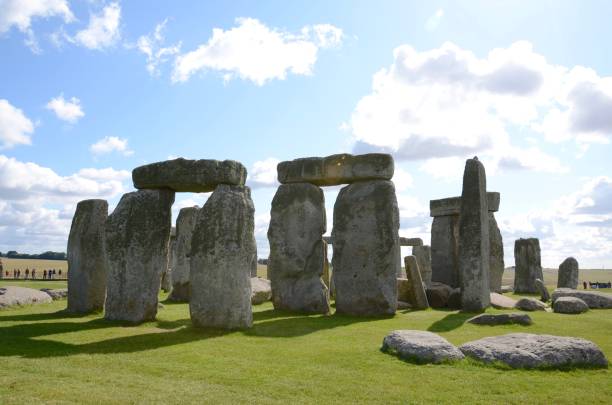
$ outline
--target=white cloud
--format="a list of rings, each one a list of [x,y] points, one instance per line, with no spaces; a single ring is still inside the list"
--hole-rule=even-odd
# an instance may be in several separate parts
[[[31,145],[31,140],[30,136],[34,130],[34,125],[31,120],[27,118],[21,110],[13,106],[5,99],[0,99],[0,149],[5,149],[10,148],[16,145],[22,144]]]
[[[105,154],[113,152],[119,152],[125,156],[129,156],[133,154],[133,151],[128,148],[128,140],[124,138],[121,138],[113,136],[108,136],[100,140],[90,146],[90,151],[96,155]]]
[[[34,38],[34,34],[31,28],[32,20],[36,18],[40,18],[61,17],[65,23],[74,21],[74,16],[71,11],[67,0],[2,0],[0,3],[0,34],[8,31],[14,26],[19,30],[29,36],[26,41],[30,41]]]
[[[444,10],[440,8],[436,10],[434,14],[430,16],[426,22],[425,27],[427,31],[435,31],[438,27],[444,15]]]
[[[391,153],[399,160],[416,160],[437,159],[423,165],[421,169],[430,172],[439,162],[456,164],[455,158],[461,160],[476,155],[493,165],[493,169],[524,169],[558,173],[568,171],[558,158],[549,154],[529,140],[539,133],[547,140],[556,142],[575,140],[583,154],[586,148],[583,144],[608,142],[612,137],[612,114],[607,113],[612,107],[612,77],[601,78],[591,69],[579,67],[569,68],[549,64],[544,57],[534,51],[530,42],[520,41],[507,48],[494,49],[484,58],[476,57],[473,53],[448,42],[438,48],[421,53],[407,44],[394,49],[394,61],[391,66],[376,73],[372,81],[372,91],[358,102],[348,124],[352,133],[355,152],[381,151]],[[518,145],[523,143],[532,145],[527,148]],[[437,176],[449,175],[447,171]]]
[[[407,189],[412,187],[413,183],[413,179],[410,173],[406,171],[401,168],[396,166],[394,171],[394,175],[392,179],[396,189],[396,191],[401,192]]]
[[[310,75],[317,59],[318,49],[338,45],[342,38],[342,30],[327,24],[303,27],[301,34],[295,34],[268,27],[256,19],[250,18],[238,18],[236,27],[226,30],[214,28],[210,39],[195,50],[178,56],[175,62],[172,78],[173,82],[184,82],[199,71],[212,70],[219,71],[226,81],[238,77],[244,80],[249,80],[260,86],[273,79],[284,80],[289,72],[298,75]]]
[[[159,66],[168,61],[172,56],[176,55],[180,52],[181,42],[167,47],[162,46],[165,40],[163,32],[168,21],[167,19],[157,25],[153,33],[139,37],[136,46],[140,52],[146,55],[147,59],[146,69],[152,76],[156,76],[160,75]]]
[[[120,38],[120,27],[121,9],[118,3],[111,3],[102,9],[101,13],[90,15],[90,20],[87,28],[78,32],[71,41],[90,49],[99,50],[107,48],[115,44]]]
[[[251,188],[278,187],[277,174],[277,166],[280,160],[275,158],[269,158],[262,161],[255,162],[249,172],[248,180],[248,184]]]
[[[21,251],[36,252],[47,250],[65,251],[67,238],[74,210],[78,201],[91,198],[111,199],[118,196],[126,190],[124,182],[131,174],[125,170],[85,168],[69,176],[61,176],[51,169],[31,162],[23,162],[0,154],[0,250],[12,249]]]
[[[81,107],[80,101],[77,97],[73,97],[67,101],[64,98],[62,94],[57,97],[53,98],[47,103],[46,108],[53,111],[59,119],[72,123],[74,123],[85,115]]]

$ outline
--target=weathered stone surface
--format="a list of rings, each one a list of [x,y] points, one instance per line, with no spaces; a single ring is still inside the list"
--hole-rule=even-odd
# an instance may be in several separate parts
[[[397,291],[398,301],[400,301],[409,302],[411,293],[411,283],[404,277],[400,277],[402,278],[397,278]]]
[[[333,238],[332,277],[335,288],[336,312],[361,316],[375,316],[395,313],[397,303],[396,277],[401,271],[399,237],[399,213],[394,184],[390,181],[378,180],[354,183],[341,189],[334,206],[332,238]]]
[[[490,303],[489,275],[490,255],[489,229],[486,188],[486,176],[484,166],[478,159],[467,159],[464,173],[459,226],[459,261],[460,283],[462,294],[462,309],[466,311],[481,311],[488,307]]]
[[[68,295],[68,288],[52,289],[47,288],[43,288],[39,290],[46,293],[53,299],[51,300],[59,300],[67,297]]]
[[[436,334],[430,332],[414,330],[396,330],[387,335],[384,339],[382,344],[381,351],[396,355],[402,359],[412,361],[423,364],[426,363],[443,363],[461,360],[465,357],[457,348],[442,337]]]
[[[361,155],[339,154],[326,157],[313,157],[296,159],[292,161],[285,161],[278,164],[277,169],[279,182],[283,184],[292,183],[309,183],[319,186],[329,186],[352,183],[356,181],[379,180],[390,180],[394,173],[394,162],[392,156],[388,154],[373,153]]]
[[[431,285],[432,272],[431,263],[431,250],[430,246],[425,245],[423,246],[413,246],[412,250],[412,254],[416,259],[421,277],[422,280],[426,287]]]
[[[445,284],[437,282],[432,282],[431,286],[426,289],[426,294],[429,305],[433,308],[442,308],[447,307],[448,301],[453,289],[449,286]]]
[[[168,263],[162,274],[161,283],[161,287],[163,291],[169,293],[172,289],[172,268],[175,264],[176,242],[176,228],[172,226],[170,235],[168,251]]]
[[[446,216],[459,215],[461,207],[461,197],[451,197],[447,198],[434,200],[430,200],[430,216],[433,217]],[[486,192],[487,206],[487,211],[492,212],[496,212],[499,210],[500,200],[500,192]]]
[[[191,242],[199,210],[198,206],[187,207],[180,210],[176,220],[176,226],[175,249],[173,257],[172,278],[172,289],[171,293],[168,297],[170,301],[179,302],[188,302],[190,298],[190,264]]]
[[[506,313],[502,314],[481,314],[469,319],[467,322],[470,323],[480,325],[503,325],[508,324],[531,325],[532,321],[529,315],[520,313]]]
[[[105,256],[105,228],[108,212],[108,201],[97,199],[79,201],[74,215],[69,236],[67,249],[68,269],[68,294],[67,311],[77,313],[84,313],[103,310],[106,292],[107,268]]]
[[[218,184],[244,185],[247,177],[246,168],[239,162],[231,160],[220,161],[216,160],[190,160],[179,158],[172,160],[158,162],[138,167],[132,171],[133,186],[138,189],[169,189],[179,192],[209,192],[214,190]]]
[[[535,283],[536,278],[542,280],[543,276],[541,264],[539,239],[535,238],[523,239],[522,238],[515,241],[514,253],[515,261],[514,293],[537,293],[539,292]]]
[[[520,333],[485,338],[463,344],[459,348],[463,354],[487,363],[500,361],[514,368],[537,368],[541,367],[586,366],[590,367],[594,366],[607,367],[607,360],[599,347],[592,342],[584,339],[569,337]]]
[[[461,289],[459,288],[453,288],[448,298],[447,307],[453,309],[461,309]]]
[[[270,253],[268,265],[268,274],[272,287],[272,298],[275,309],[279,309],[307,313],[321,313],[325,314],[329,312],[329,292],[322,279],[325,256],[324,242],[322,236],[326,229],[326,216],[324,198],[321,188],[308,183],[281,184],[273,198],[268,233],[268,238],[270,245]]]
[[[272,296],[271,284],[270,281],[259,277],[251,277],[251,305],[258,305],[271,300]]]
[[[516,307],[517,301],[511,298],[498,293],[490,292],[490,298],[491,306],[498,309],[512,309]]]
[[[45,292],[34,289],[14,286],[8,286],[4,287],[0,287],[0,310],[14,306],[19,306],[35,304],[49,303],[53,302],[51,296]]]
[[[329,291],[331,288],[331,280],[330,265],[328,257],[328,243],[325,241],[323,241],[323,251],[324,255],[323,260],[323,272],[321,278],[328,289]]]
[[[517,309],[527,311],[546,311],[546,304],[534,298],[521,298],[516,302],[515,307]]]
[[[571,256],[563,261],[559,267],[558,272],[558,279],[557,288],[564,288],[577,289],[579,280],[579,265],[576,259]]]
[[[514,291],[513,288],[513,286],[507,285],[502,285],[501,289],[501,293],[503,294],[506,293],[510,293]]]
[[[541,301],[546,303],[546,302],[550,301],[550,295],[547,288],[546,287],[541,279],[536,279],[535,282],[536,288],[537,288],[539,292],[541,297],[540,299]]]
[[[454,288],[459,287],[458,252],[459,226],[458,228],[459,215],[454,216],[445,216],[435,217],[432,223],[431,234],[432,281],[443,283]]]
[[[242,186],[219,185],[211,195],[203,207],[198,213],[191,241],[190,274],[190,314],[193,325],[197,327],[211,327],[229,329],[248,328],[252,326],[251,287],[250,266],[254,251],[255,242],[254,233],[254,207],[248,187]]]
[[[408,302],[404,301],[398,300],[397,306],[397,310],[405,310],[410,309],[412,308],[410,304]]]
[[[408,291],[407,300],[414,309],[426,309],[429,307],[423,281],[421,277],[419,265],[416,256],[407,256],[404,258],[407,277]]]
[[[489,273],[489,281],[490,291],[497,292],[501,292],[503,273],[505,268],[504,257],[503,239],[499,228],[493,213],[489,211],[489,240],[490,250]]]
[[[423,240],[420,238],[412,238],[400,237],[399,240],[400,246],[414,246],[412,247],[419,246],[423,246]]]
[[[136,323],[155,319],[158,307],[158,294],[161,282],[161,274],[168,261],[169,240],[171,227],[171,207],[174,201],[174,192],[169,190],[142,190],[124,194],[119,203],[107,220],[105,232],[106,256],[108,265],[107,294],[105,304],[105,319],[118,320]]]
[[[575,297],[582,300],[592,309],[612,309],[612,294],[593,291],[574,290],[563,288],[559,288],[553,291],[552,298],[553,303],[561,297]]]
[[[553,304],[553,309],[555,313],[572,314],[578,314],[583,313],[589,310],[589,306],[585,302],[579,298],[573,297],[560,297],[555,300]]]

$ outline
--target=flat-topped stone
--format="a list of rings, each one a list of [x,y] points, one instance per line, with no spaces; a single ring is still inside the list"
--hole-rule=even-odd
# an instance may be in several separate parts
[[[492,292],[490,294],[490,302],[492,307],[499,309],[512,309],[516,307],[517,301],[511,298],[501,294]]]
[[[153,163],[135,168],[132,173],[134,187],[138,189],[158,189],[165,188],[180,192],[212,192],[219,184],[244,185],[247,177],[247,170],[240,162],[229,160],[222,161],[205,159],[197,160],[190,160],[179,158],[177,159]]]
[[[387,335],[384,339],[381,349],[383,352],[397,355],[401,359],[413,361],[420,363],[434,363],[434,364],[461,360],[465,357],[458,349],[444,338],[431,332],[415,330],[396,330]]]
[[[534,298],[525,297],[518,300],[515,305],[515,308],[525,311],[546,311],[546,304]]]
[[[52,303],[52,297],[45,292],[34,289],[24,287],[12,286],[6,286],[4,287],[0,287],[0,309],[3,309],[14,306],[19,306],[35,304]]]
[[[329,186],[352,183],[356,181],[373,180],[390,180],[394,173],[394,162],[392,156],[388,154],[373,153],[361,155],[340,154],[323,157],[312,157],[296,159],[291,161],[285,161],[278,164],[277,169],[279,182],[283,184],[305,182],[320,186]]]
[[[555,313],[572,314],[578,314],[589,311],[588,305],[584,301],[579,298],[568,296],[560,297],[556,299],[553,305],[553,309]]]
[[[417,246],[423,246],[423,240],[420,238],[415,238],[399,237],[399,240],[400,246],[410,246],[414,247]]]
[[[558,288],[553,291],[552,298],[553,303],[557,301],[561,297],[575,297],[580,299],[586,303],[591,309],[612,309],[612,294],[592,291],[575,290],[566,288]]]
[[[486,314],[481,314],[469,319],[466,322],[479,325],[496,325],[517,324],[527,326],[532,324],[532,320],[528,314],[517,313],[497,314],[492,314],[484,313]]]
[[[444,216],[459,215],[461,207],[461,196],[453,197],[441,199],[430,200],[430,216],[433,217]],[[488,192],[486,193],[488,208],[487,206],[489,212],[496,212],[499,210],[500,200],[500,192]]]

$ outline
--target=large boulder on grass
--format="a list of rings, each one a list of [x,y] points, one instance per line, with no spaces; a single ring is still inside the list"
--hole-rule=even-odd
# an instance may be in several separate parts
[[[4,309],[9,307],[35,304],[48,303],[52,303],[52,297],[45,292],[34,289],[15,286],[0,287],[0,309]]]
[[[558,288],[553,292],[552,297],[554,303],[559,297],[575,297],[582,300],[592,309],[608,309],[612,308],[612,294],[593,291],[576,290],[564,288]]]
[[[382,344],[381,351],[396,355],[402,359],[422,364],[427,363],[440,363],[456,361],[463,359],[464,355],[457,348],[442,337],[436,334],[427,331],[407,330],[396,330],[387,335],[384,339]]]
[[[467,322],[470,323],[480,325],[496,325],[517,324],[526,326],[532,324],[532,321],[529,315],[520,313],[489,314],[485,313],[486,314],[481,314],[469,319]]]
[[[520,310],[527,311],[546,311],[547,307],[546,304],[534,298],[529,298],[525,297],[518,300],[515,305],[515,308]]]
[[[555,300],[553,305],[553,309],[555,313],[571,314],[578,314],[586,312],[590,309],[584,301],[579,298],[573,297],[560,297]]]

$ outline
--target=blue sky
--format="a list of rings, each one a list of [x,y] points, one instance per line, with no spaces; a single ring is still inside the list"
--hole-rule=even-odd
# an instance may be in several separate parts
[[[605,2],[524,1],[380,2],[339,1],[149,2],[0,0],[0,251],[64,250],[75,203],[84,198],[106,198],[113,208],[122,193],[132,190],[130,171],[141,164],[177,157],[240,160],[248,169],[256,210],[256,233],[260,256],[268,254],[266,235],[271,200],[275,191],[275,164],[280,160],[345,152],[387,151],[394,154],[402,236],[429,238],[428,200],[459,195],[464,160],[477,154],[486,164],[489,190],[502,192],[501,208],[497,216],[504,237],[507,266],[513,264],[513,241],[519,237],[540,237],[544,265],[555,268],[565,257],[574,255],[584,267],[612,267],[612,82],[611,3]],[[205,202],[206,195],[180,194],[173,209]],[[337,188],[326,189],[329,230]]]

